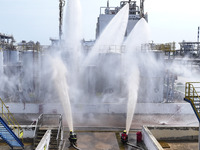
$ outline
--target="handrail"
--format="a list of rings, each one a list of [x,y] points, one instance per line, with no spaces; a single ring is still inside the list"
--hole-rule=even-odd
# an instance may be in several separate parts
[[[65,139],[64,138],[63,143],[61,150],[64,150],[65,148],[65,147],[67,140]]]
[[[200,92],[195,91],[197,90],[195,89],[200,87],[200,82],[187,82],[185,86],[185,98],[189,99],[190,100],[194,101],[195,98],[199,98],[200,101],[200,97],[198,93]],[[194,84],[199,84],[199,86],[197,87],[194,86]]]
[[[184,100],[188,102],[192,105],[192,107],[200,123],[200,111],[199,107],[200,101],[200,95],[199,97],[198,93],[195,88],[199,88],[200,86],[200,82],[187,82],[185,85],[185,96]],[[195,85],[198,84],[198,86],[197,87],[193,85]]]
[[[58,123],[60,123],[56,125],[59,125],[55,127],[58,127],[57,138],[56,136],[57,146],[60,146],[61,143],[59,143],[63,141],[63,134],[62,119],[62,115],[60,114],[41,114],[38,118],[36,122],[36,124],[34,134],[34,144],[37,137],[37,133],[40,125],[42,128],[43,126],[48,128],[49,127],[45,125],[47,125],[45,121],[46,118],[56,117],[57,119],[59,116],[59,120]],[[60,140],[59,138],[60,136]]]
[[[51,130],[47,130],[39,143],[36,148],[36,150],[42,150],[47,149],[48,150],[49,148],[50,141],[51,137]]]
[[[37,136],[36,135],[37,130],[38,126],[38,123],[41,119],[43,115],[44,114],[40,114],[40,115],[37,120],[36,123],[35,129],[33,137]]]
[[[36,123],[34,134],[33,136],[34,146],[36,141],[37,136],[37,132],[39,128],[38,126],[39,122],[42,118],[43,114],[41,114],[38,118],[36,122]]]
[[[17,121],[7,107],[1,98],[0,97],[1,106],[1,110],[2,118],[4,118],[7,122],[9,126],[13,125],[15,126],[12,126],[13,131],[16,133],[17,133],[18,137],[22,139],[23,141],[23,130]],[[16,129],[17,127],[17,131]]]
[[[59,136],[62,126],[62,114],[59,119],[59,126],[56,140],[58,140]]]
[[[6,134],[1,136],[2,139],[6,141],[6,143],[11,147],[15,146],[19,147],[17,146],[24,147],[24,144],[22,142],[12,130],[4,120],[0,117],[0,121],[3,126],[7,131],[7,133],[8,131],[10,135],[12,135],[12,137],[8,138],[8,135]],[[11,142],[15,141],[18,143],[16,144],[17,143],[14,144]]]

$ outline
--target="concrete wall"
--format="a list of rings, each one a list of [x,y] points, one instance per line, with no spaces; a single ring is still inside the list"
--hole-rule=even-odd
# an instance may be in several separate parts
[[[164,115],[173,114],[182,114],[180,115],[189,114],[194,114],[194,113],[189,103],[138,103],[136,107],[135,114],[166,114]],[[59,103],[47,103],[43,104],[33,103],[6,103],[6,104],[9,108],[10,112],[15,113],[37,114],[46,113],[51,113],[55,114],[58,113],[62,113],[65,108]],[[72,112],[75,113],[126,113],[126,105],[128,104],[122,103],[108,103],[88,104],[83,104],[79,103],[81,104],[72,104]]]
[[[164,126],[143,126],[142,130],[143,140],[146,146],[149,150],[163,150],[163,149],[159,143],[158,140],[184,140],[191,141],[198,140],[199,128],[197,127],[170,127]]]
[[[157,140],[186,140],[188,141],[193,140],[191,141],[195,140],[199,140],[198,139],[199,130],[198,127],[148,127],[148,128]]]
[[[163,149],[156,139],[150,131],[145,125],[142,129],[143,140],[148,150],[163,150]]]

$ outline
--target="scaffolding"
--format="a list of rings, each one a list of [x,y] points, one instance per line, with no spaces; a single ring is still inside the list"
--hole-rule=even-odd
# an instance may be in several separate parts
[[[199,53],[200,49],[199,44],[200,46],[200,42],[187,42],[184,41],[179,43],[180,45],[180,55],[182,56],[186,56],[186,55],[190,57],[199,57]]]

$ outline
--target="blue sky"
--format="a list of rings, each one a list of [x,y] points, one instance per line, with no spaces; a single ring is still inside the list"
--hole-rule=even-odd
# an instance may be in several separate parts
[[[0,33],[13,34],[18,43],[22,40],[30,41],[31,40],[35,41],[39,41],[43,44],[50,44],[49,37],[58,37],[58,11],[59,0],[0,0],[0,11],[1,9],[0,18]],[[182,40],[191,41],[196,41],[197,37],[197,27],[200,26],[200,10],[199,8],[200,4],[200,0],[189,0],[191,1],[183,0],[145,0],[145,12],[148,12],[149,18],[149,23],[152,35],[152,40],[157,43],[162,43],[175,41],[176,42],[181,42]],[[107,0],[80,0],[82,5],[83,27],[83,35],[86,40],[94,39],[96,26],[97,18],[99,14],[101,6],[106,6]],[[120,0],[110,0],[110,6],[119,6]],[[139,3],[139,0],[136,1]]]

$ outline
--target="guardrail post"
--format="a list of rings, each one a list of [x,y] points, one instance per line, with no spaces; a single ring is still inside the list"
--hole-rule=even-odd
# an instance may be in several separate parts
[[[191,84],[189,82],[188,93],[188,97],[190,97],[190,88]]]

